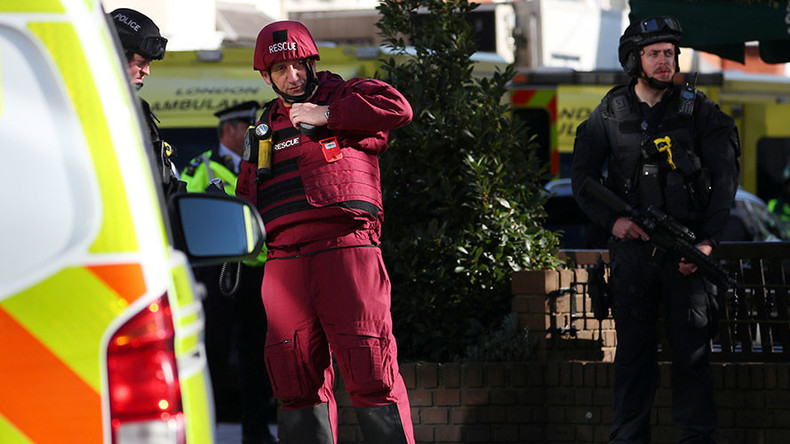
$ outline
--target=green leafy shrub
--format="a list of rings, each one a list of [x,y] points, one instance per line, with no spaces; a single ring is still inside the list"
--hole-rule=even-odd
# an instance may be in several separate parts
[[[474,36],[465,16],[477,6],[464,0],[384,0],[378,8],[382,16],[378,25],[392,56],[383,61],[383,79],[407,96],[415,112],[412,124],[393,132],[389,151],[380,158],[386,214],[382,247],[393,284],[393,311],[401,359],[444,361],[460,359],[467,347],[492,328],[510,311],[510,274],[520,269],[544,269],[556,267],[558,243],[554,234],[542,228],[544,196],[540,185],[544,169],[537,158],[535,141],[522,122],[509,118],[505,87],[513,74],[512,65],[488,78],[473,77]]]
[[[482,334],[478,342],[467,347],[463,360],[468,361],[498,362],[509,361],[526,361],[532,358],[535,342],[529,335],[529,328],[519,326],[517,313],[510,313],[504,317],[499,328]]]

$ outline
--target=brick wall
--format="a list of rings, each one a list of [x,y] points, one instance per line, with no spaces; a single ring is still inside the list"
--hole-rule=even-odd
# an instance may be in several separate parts
[[[521,325],[530,329],[530,337],[537,339],[536,356],[541,360],[583,360],[613,362],[616,338],[613,319],[596,320],[593,315],[591,302],[586,293],[587,269],[570,269],[551,271],[526,271],[512,274],[512,311],[518,315]]]
[[[587,278],[585,270],[561,270],[544,272],[520,272],[513,275],[513,310],[538,340],[538,358],[533,362],[485,363],[401,363],[401,371],[409,391],[416,441],[420,443],[606,443],[610,426],[614,351],[614,324],[606,319],[600,327],[595,319],[571,317],[571,297],[576,309],[590,306],[582,287]],[[790,363],[786,362],[754,363],[712,363],[720,426],[715,436],[718,443],[790,443]],[[671,363],[660,363],[660,382],[652,415],[653,443],[674,443],[678,432],[671,422]],[[363,443],[354,411],[338,374],[337,396],[340,409],[340,443]],[[569,333],[564,335],[550,334],[560,328]],[[576,288],[575,294],[566,290]]]
[[[400,366],[409,391],[416,441],[423,443],[606,443],[611,419],[612,364],[601,362],[551,362],[442,364],[430,363],[408,363]],[[790,441],[790,363],[719,363],[712,366],[715,384],[720,427],[715,436],[718,444],[769,443],[785,444]],[[652,416],[653,443],[675,443],[678,431],[671,423],[671,407],[670,364],[663,362],[660,366],[660,383]],[[340,382],[337,393],[341,411],[341,443],[364,443],[356,421],[356,415]]]

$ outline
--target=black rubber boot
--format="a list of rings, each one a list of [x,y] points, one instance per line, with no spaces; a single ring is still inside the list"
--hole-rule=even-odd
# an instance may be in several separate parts
[[[367,444],[406,444],[407,441],[397,405],[395,403],[378,407],[366,408],[355,408],[363,435]]]
[[[329,410],[328,403],[323,403],[315,406],[293,410],[281,410],[279,428],[280,444],[334,444],[333,436],[329,418]]]

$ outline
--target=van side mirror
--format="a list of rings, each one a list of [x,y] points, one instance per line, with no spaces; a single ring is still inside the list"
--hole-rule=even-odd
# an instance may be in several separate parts
[[[176,246],[187,255],[192,266],[205,266],[251,259],[255,259],[262,249],[265,239],[265,230],[259,214],[247,201],[237,197],[218,194],[194,193],[179,193],[172,197],[169,205]]]

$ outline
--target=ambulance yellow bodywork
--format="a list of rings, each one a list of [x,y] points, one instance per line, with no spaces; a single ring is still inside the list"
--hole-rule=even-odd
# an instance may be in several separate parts
[[[763,195],[777,189],[785,165],[790,156],[790,90],[790,79],[785,77],[748,74],[730,71],[715,73],[696,75],[696,87],[719,104],[722,110],[734,118],[738,127],[742,153],[740,158],[741,170],[740,182],[744,190],[761,195],[767,201],[771,196]],[[604,71],[579,72],[578,71],[525,71],[516,75],[511,83],[510,100],[515,115],[524,119],[542,143],[543,155],[549,163],[551,173],[559,177],[568,177],[576,129],[600,102],[603,96],[615,85],[627,83],[629,79],[622,72]],[[679,83],[694,82],[695,73],[680,73],[675,80]]]

